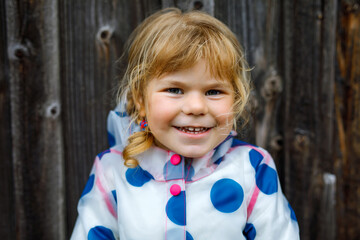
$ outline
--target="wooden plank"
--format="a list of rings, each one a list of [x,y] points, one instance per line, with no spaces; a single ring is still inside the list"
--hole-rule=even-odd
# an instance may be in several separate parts
[[[0,210],[1,214],[0,219],[0,239],[8,240],[15,239],[15,219],[13,215],[15,210],[14,201],[13,183],[12,158],[11,135],[10,97],[9,82],[9,64],[7,56],[7,41],[6,24],[0,24],[0,151],[1,155],[0,168],[0,188],[2,189],[2,193],[0,196]],[[6,23],[5,1],[0,1],[0,23]]]
[[[182,11],[186,11],[197,10],[203,11],[213,16],[214,14],[214,0],[200,0],[202,1],[196,0],[162,0],[162,8],[175,7],[181,9]]]
[[[251,72],[254,87],[248,107],[251,114],[250,122],[245,128],[240,129],[239,136],[242,139],[265,148],[271,153],[277,163],[280,177],[283,183],[283,165],[281,155],[282,144],[281,125],[281,108],[282,78],[278,68],[280,64],[279,53],[281,42],[279,41],[281,28],[280,19],[280,1],[251,1],[219,0],[215,2],[215,16],[227,24],[236,35],[240,42],[244,47],[245,53],[250,66],[253,70]]]
[[[344,239],[358,239],[360,236],[360,208],[359,204],[360,198],[360,189],[359,184],[360,178],[358,173],[360,168],[360,102],[360,72],[359,68],[360,62],[360,7],[358,1],[346,0],[342,0],[339,9],[339,27],[337,33],[337,47],[336,52],[337,56],[338,70],[336,78],[336,102],[335,106],[337,125],[337,135],[340,149],[335,156],[337,159],[335,167],[340,178],[337,185],[339,192],[337,195],[338,215],[337,219],[339,235]]]
[[[65,239],[64,194],[64,179],[62,147],[62,137],[60,116],[61,108],[60,103],[58,34],[57,1],[51,1],[39,2],[35,1],[6,1],[6,15],[10,86],[13,172],[15,195],[15,209],[16,229],[14,239]]]
[[[82,191],[88,178],[95,155],[108,148],[106,125],[106,118],[109,110],[115,108],[115,94],[119,79],[117,68],[115,62],[122,54],[124,44],[132,31],[145,17],[162,8],[160,1],[127,1],[123,0],[113,1],[59,1],[61,27],[60,46],[63,51],[61,57],[62,105],[64,109],[63,117],[64,125],[64,132],[66,175],[67,230],[67,238],[71,234],[77,214],[76,207]]]
[[[252,37],[256,36],[257,31],[249,31],[249,29],[254,29],[254,24],[255,22],[251,12],[249,9],[251,5],[250,6],[248,0],[241,1],[231,0],[215,0],[214,16],[220,20],[224,23],[233,31],[243,48],[245,52],[246,58],[248,62],[250,67],[254,66],[254,50],[259,44],[258,39]],[[255,124],[254,119],[256,112],[257,108],[259,107],[257,94],[253,90],[250,101],[247,107],[249,111],[249,121],[244,129],[238,129],[238,138],[242,140],[250,143],[255,144],[256,140],[255,133]]]
[[[285,188],[290,201],[294,207],[300,224],[301,234],[301,239],[323,239],[321,234],[337,226],[324,226],[324,220],[317,209],[319,209],[324,190],[324,170],[334,172],[332,159],[333,149],[329,148],[333,142],[333,104],[334,69],[335,23],[337,7],[336,1],[305,1],[289,2],[285,1],[283,5],[284,11],[284,52],[283,69],[285,80],[285,96],[284,149],[286,168]],[[333,234],[329,239],[335,239]],[[335,209],[328,209],[328,211],[335,211]]]

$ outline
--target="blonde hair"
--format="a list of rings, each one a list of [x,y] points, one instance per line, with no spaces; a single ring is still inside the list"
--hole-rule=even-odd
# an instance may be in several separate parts
[[[229,28],[221,22],[213,17],[198,11],[194,11],[183,13],[178,9],[170,8],[159,11],[147,18],[134,30],[129,39],[127,47],[128,64],[118,92],[118,101],[127,97],[127,111],[133,120],[139,123],[141,119],[139,113],[139,104],[145,105],[146,98],[144,90],[151,79],[162,76],[163,74],[189,68],[201,59],[205,60],[212,75],[218,79],[230,81],[234,90],[234,123],[242,114],[249,96],[250,89],[249,84],[249,69],[241,46]],[[135,156],[145,151],[152,145],[154,138],[149,129],[135,133],[129,137],[128,144],[123,151],[124,164],[129,167],[137,167]]]

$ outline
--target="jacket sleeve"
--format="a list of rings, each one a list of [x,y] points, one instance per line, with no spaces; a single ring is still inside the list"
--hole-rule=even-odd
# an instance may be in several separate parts
[[[107,171],[103,161],[104,159],[100,160],[101,156],[100,154],[96,158],[88,180],[78,203],[78,215],[72,235],[70,240],[100,239],[106,239],[113,240],[118,239],[118,235],[116,197],[116,192],[111,176],[111,171]]]
[[[250,153],[250,161],[255,171],[253,178],[252,194],[248,204],[248,211],[247,209],[248,218],[247,223],[243,232],[247,239],[266,240],[270,239],[285,240],[295,240],[300,239],[298,224],[293,210],[282,192],[274,161],[266,151],[260,148],[261,149],[253,149]]]

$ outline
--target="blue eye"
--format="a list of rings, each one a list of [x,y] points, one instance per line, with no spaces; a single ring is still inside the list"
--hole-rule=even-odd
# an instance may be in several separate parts
[[[212,89],[212,90],[207,91],[206,94],[207,95],[217,95],[221,94],[221,91]]]
[[[167,92],[174,94],[183,94],[183,91],[179,88],[170,88],[166,90],[168,91]]]

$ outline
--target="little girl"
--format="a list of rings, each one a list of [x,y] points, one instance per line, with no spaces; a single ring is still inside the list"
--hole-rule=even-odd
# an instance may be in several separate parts
[[[299,239],[299,231],[295,214],[282,193],[274,163],[270,155],[263,149],[235,139],[236,120],[241,116],[249,96],[248,68],[241,48],[233,33],[221,22],[210,16],[200,12],[181,13],[179,9],[167,9],[156,13],[145,20],[132,34],[128,50],[128,64],[119,93],[119,106],[109,114],[108,123],[109,137],[112,147],[97,156],[89,178],[78,205],[79,214],[71,240],[98,239],[144,240],[171,239],[202,240],[221,239],[230,240],[239,239],[288,240]]]

